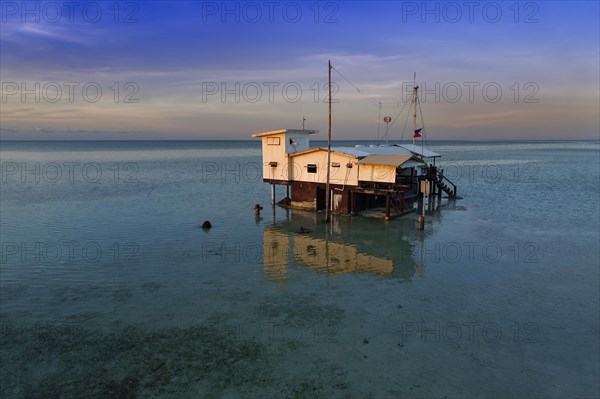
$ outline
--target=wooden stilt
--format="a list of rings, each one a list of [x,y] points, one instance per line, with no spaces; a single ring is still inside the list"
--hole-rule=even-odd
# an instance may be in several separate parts
[[[276,201],[276,195],[275,184],[272,184],[271,187],[272,203],[272,205],[275,205]]]
[[[398,207],[402,215],[403,212],[404,214],[404,194],[402,191],[399,196]]]

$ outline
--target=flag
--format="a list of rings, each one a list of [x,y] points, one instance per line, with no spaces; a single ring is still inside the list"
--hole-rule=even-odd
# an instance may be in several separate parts
[[[421,133],[420,133],[422,129],[423,128],[419,128],[414,131],[414,136],[412,137],[417,138],[421,137]]]

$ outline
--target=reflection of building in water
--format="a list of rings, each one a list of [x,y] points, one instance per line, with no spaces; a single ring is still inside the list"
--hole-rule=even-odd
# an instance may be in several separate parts
[[[265,227],[264,234],[264,249],[263,254],[264,272],[271,280],[284,280],[287,273],[287,269],[289,258],[289,239],[288,234],[278,229],[271,227]]]
[[[352,272],[369,272],[377,274],[391,274],[393,271],[393,263],[391,259],[367,254],[359,252],[358,248],[354,245],[350,244],[344,244],[328,240],[319,239],[305,235],[294,233],[292,236],[293,252],[295,260],[304,264],[308,267],[320,269],[332,274],[340,274]]]
[[[394,271],[394,260],[388,257],[382,257],[361,252],[356,245],[331,241],[305,234],[291,232],[272,226],[265,226],[264,233],[264,272],[273,280],[282,280],[286,278],[288,265],[293,260],[307,267],[317,269],[332,274],[337,274],[362,272],[384,275],[391,275]],[[411,253],[406,252],[404,259],[398,262],[403,270],[401,274],[413,275],[416,268]],[[404,250],[409,251],[409,247],[405,246]]]

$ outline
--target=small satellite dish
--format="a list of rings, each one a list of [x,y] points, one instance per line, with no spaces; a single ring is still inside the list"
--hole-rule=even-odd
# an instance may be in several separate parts
[[[296,152],[297,148],[297,147],[299,144],[299,142],[297,142],[290,138],[289,141],[290,145],[294,148],[294,152]]]
[[[386,116],[384,117],[384,121],[386,124],[386,129],[385,136],[386,144],[388,144],[388,136],[389,124],[391,121],[392,120],[390,116]]]

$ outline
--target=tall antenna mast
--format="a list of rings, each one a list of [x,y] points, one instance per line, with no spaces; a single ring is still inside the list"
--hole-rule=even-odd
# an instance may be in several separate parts
[[[380,130],[381,114],[381,110],[382,104],[380,101],[378,104],[379,109],[378,118],[378,128],[377,145],[379,145],[380,134]]]
[[[303,115],[303,119],[302,130],[306,129],[305,128],[305,123],[306,119]]]
[[[329,86],[328,84],[329,96],[328,98],[329,102],[329,109],[328,132],[328,145],[327,166],[326,189],[326,212],[325,223],[330,223],[330,193],[329,189],[330,181],[330,169],[331,161],[330,163],[331,153],[331,114],[332,110],[331,85],[331,68],[332,70],[330,59],[328,62],[328,74]]]
[[[415,132],[417,128],[417,104],[418,90],[418,86],[416,83],[416,72],[414,73],[413,90],[413,96],[412,100],[414,108],[413,119],[413,145],[415,145]]]

